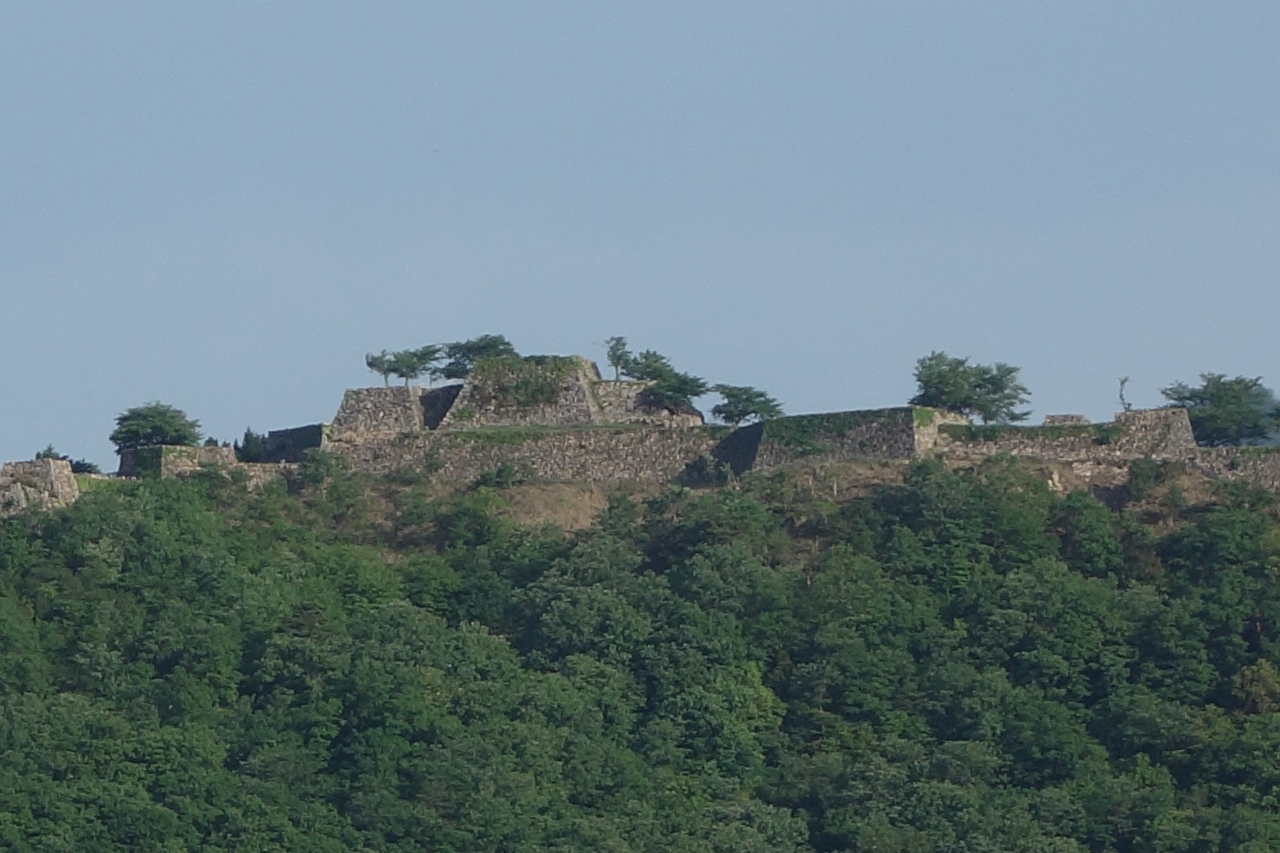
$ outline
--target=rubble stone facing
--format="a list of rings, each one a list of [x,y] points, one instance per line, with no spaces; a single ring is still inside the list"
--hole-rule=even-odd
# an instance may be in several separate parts
[[[550,481],[620,482],[625,481],[669,481],[681,475],[689,465],[710,454],[724,436],[724,430],[713,426],[688,429],[659,429],[639,427],[590,427],[574,429],[532,429],[510,428],[468,431],[440,431],[376,438],[358,442],[333,442],[328,448],[346,457],[353,468],[383,477],[403,470],[417,471],[445,482],[468,483],[506,463],[522,478]]]
[[[414,387],[396,386],[355,389],[349,389],[345,392],[338,411],[329,427],[329,434],[336,440],[348,440],[367,436],[390,435],[421,430],[424,426],[421,398],[424,389]]]
[[[1201,448],[1189,467],[1209,477],[1225,480],[1243,480],[1250,481],[1269,489],[1280,490],[1280,448],[1264,447],[1224,447],[1220,448]]]
[[[951,458],[980,458],[1001,454],[1065,462],[1094,462],[1130,460],[1147,457],[1160,461],[1189,461],[1195,458],[1198,450],[1185,409],[1155,409],[1120,413],[1112,424],[1068,424],[1037,427],[941,425],[932,454],[944,454]]]
[[[643,392],[653,383],[623,380],[601,380],[589,385],[599,409],[599,420],[603,423],[626,423],[676,427],[695,427],[704,425],[704,419],[696,411],[672,413],[664,408],[646,405],[643,399]]]
[[[244,463],[237,461],[234,448],[209,446],[175,446],[169,445],[123,449],[120,453],[120,462],[117,477],[137,477],[152,475],[167,478],[185,479],[210,466],[229,473],[238,472],[246,478],[249,486],[255,488],[275,478],[287,475],[294,467],[289,463]]]
[[[29,509],[53,509],[69,505],[78,499],[80,492],[69,462],[65,460],[47,458],[29,461],[0,464],[0,517],[12,516]]]
[[[522,406],[480,372],[464,382],[455,400],[440,422],[438,429],[465,429],[488,426],[585,426],[600,423],[590,389],[590,384],[600,379],[595,366],[584,357],[557,359],[556,365],[548,365],[541,369],[548,384],[558,385],[558,394],[553,401]],[[525,365],[526,369],[536,374],[540,370],[535,366]]]

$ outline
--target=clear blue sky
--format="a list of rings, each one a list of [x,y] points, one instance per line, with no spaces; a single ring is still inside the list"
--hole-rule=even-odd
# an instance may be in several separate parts
[[[115,467],[107,436],[120,410],[153,399],[179,405],[219,438],[330,419],[345,387],[371,384],[363,353],[502,331],[524,352],[603,355],[600,341],[620,334],[713,381],[763,386],[796,412],[896,405],[913,393],[913,360],[932,350],[1021,365],[1036,413],[1113,414],[1118,376],[1129,375],[1135,405],[1159,404],[1158,387],[1208,371],[1261,376],[1280,387],[1280,4],[1273,2],[740,2],[69,3],[0,1],[0,459],[28,458],[46,444]]]

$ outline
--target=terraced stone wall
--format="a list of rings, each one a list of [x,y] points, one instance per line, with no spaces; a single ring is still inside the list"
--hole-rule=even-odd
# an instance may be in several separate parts
[[[535,480],[585,482],[670,481],[683,475],[689,467],[710,454],[727,432],[722,428],[659,429],[640,427],[535,428],[508,427],[470,430],[434,431],[354,442],[333,441],[328,448],[346,457],[353,467],[382,477],[407,469],[429,474],[443,482],[466,483],[504,464],[510,465],[519,477]]]
[[[1155,409],[1120,413],[1112,423],[1084,424],[1074,423],[1024,427],[1008,425],[968,425],[948,424],[940,425],[932,453],[944,453],[950,457],[982,457],[1000,454],[1065,462],[1110,462],[1148,457],[1163,461],[1186,460],[1193,458],[1198,451],[1185,409]]]

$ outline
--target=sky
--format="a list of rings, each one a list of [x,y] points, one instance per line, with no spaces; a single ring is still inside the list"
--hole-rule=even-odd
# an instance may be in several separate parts
[[[219,439],[332,419],[344,389],[380,383],[364,366],[364,353],[502,332],[524,353],[583,354],[603,362],[603,340],[618,334],[711,381],[764,387],[794,413],[902,405],[914,392],[914,360],[933,351],[1020,366],[1034,412],[1112,417],[1122,375],[1134,406],[1161,405],[1160,387],[1207,372],[1254,376],[1280,388],[1280,4],[1273,2],[735,2],[170,2],[0,2],[0,460],[27,459],[44,446],[115,469],[108,433],[123,410],[156,399],[182,408]]]

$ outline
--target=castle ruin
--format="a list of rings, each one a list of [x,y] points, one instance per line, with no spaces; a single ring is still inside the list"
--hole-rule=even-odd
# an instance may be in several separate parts
[[[1129,465],[1139,459],[1176,463],[1214,479],[1246,479],[1280,489],[1280,453],[1270,448],[1201,448],[1196,445],[1185,409],[1122,411],[1111,423],[1093,424],[1079,415],[1050,415],[1041,426],[975,425],[955,413],[914,406],[781,417],[737,428],[706,423],[699,412],[656,405],[645,392],[651,383],[603,379],[595,364],[582,356],[481,360],[465,382],[437,387],[378,387],[347,390],[332,421],[267,433],[264,463],[239,463],[230,447],[146,447],[121,451],[119,476],[185,477],[205,466],[239,471],[254,484],[282,475],[313,450],[343,456],[352,467],[381,477],[412,471],[442,483],[466,484],[504,465],[518,478],[537,481],[616,483],[628,481],[695,482],[710,472],[725,476],[791,466],[867,460],[942,459],[950,464],[969,465],[999,454],[1056,465],[1084,486],[1110,488],[1127,483]],[[10,463],[0,470],[0,515],[29,507],[56,507],[76,499],[75,478],[48,459],[30,463]]]

